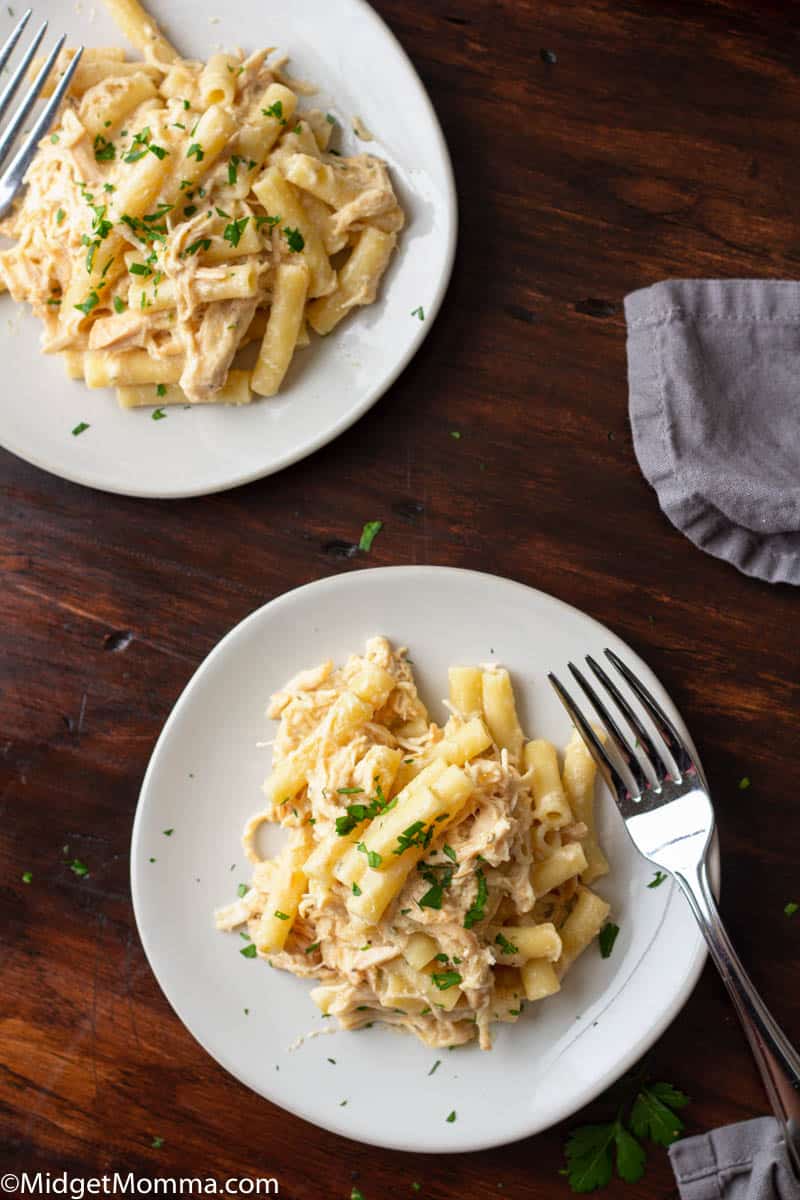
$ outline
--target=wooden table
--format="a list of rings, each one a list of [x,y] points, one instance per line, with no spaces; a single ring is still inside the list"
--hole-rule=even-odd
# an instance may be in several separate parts
[[[128,842],[139,785],[157,733],[189,676],[222,635],[252,610],[294,585],[367,565],[432,562],[494,572],[544,589],[605,621],[652,664],[685,714],[715,784],[723,860],[723,911],[743,958],[790,1035],[800,1039],[800,925],[782,914],[787,901],[800,898],[797,864],[800,776],[796,746],[800,669],[795,593],[748,579],[698,551],[667,523],[635,462],[628,425],[623,295],[665,276],[796,276],[800,258],[797,53],[798,14],[777,1],[462,0],[458,3],[375,0],[430,89],[452,151],[460,194],[461,241],[449,296],[425,346],[389,394],[354,428],[312,458],[268,480],[206,499],[161,504],[102,495],[51,477],[8,455],[2,455],[0,737],[2,953],[0,1140],[4,1167],[96,1174],[117,1165],[144,1174],[278,1175],[282,1194],[301,1200],[347,1200],[355,1179],[367,1200],[412,1196],[411,1181],[423,1183],[422,1198],[558,1197],[569,1193],[559,1171],[567,1125],[503,1150],[436,1160],[358,1147],[280,1113],[235,1082],[201,1050],[172,1014],[145,961],[133,922],[128,881]],[[686,1008],[651,1053],[652,1071],[689,1092],[688,1127],[694,1132],[766,1112],[765,1099],[748,1050],[714,971],[707,970]],[[655,1152],[640,1186],[611,1185],[608,1196],[676,1196],[665,1153]],[[385,521],[369,558],[350,553],[364,520]],[[77,878],[66,866],[64,849],[92,866],[89,878]]]

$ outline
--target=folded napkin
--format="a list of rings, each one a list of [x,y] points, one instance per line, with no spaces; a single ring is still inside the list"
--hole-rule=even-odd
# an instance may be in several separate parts
[[[637,458],[667,517],[699,547],[732,563],[744,573],[774,582],[800,583],[800,282],[743,280],[668,280],[626,296],[631,424]]]
[[[669,1154],[679,1188],[681,1200],[799,1200],[800,1188],[791,1171],[781,1128],[773,1117],[764,1117],[713,1131],[709,1133],[681,1140],[670,1147]]]

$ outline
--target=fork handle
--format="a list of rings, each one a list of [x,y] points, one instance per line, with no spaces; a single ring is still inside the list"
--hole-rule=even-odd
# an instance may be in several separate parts
[[[730,994],[754,1056],[775,1115],[783,1127],[787,1149],[796,1174],[800,1177],[800,1150],[797,1143],[800,1130],[800,1057],[770,1013],[746,972],[730,940],[720,917],[711,889],[705,861],[700,864],[695,878],[675,873],[675,878],[689,903],[705,938],[709,952]]]

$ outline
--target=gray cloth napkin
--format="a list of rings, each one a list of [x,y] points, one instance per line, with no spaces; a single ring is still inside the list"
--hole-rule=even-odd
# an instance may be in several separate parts
[[[732,563],[744,573],[774,582],[800,583],[800,282],[746,280],[668,280],[626,296],[631,426],[637,458],[667,517],[699,547]]]
[[[679,1188],[681,1200],[798,1200],[800,1189],[790,1169],[782,1131],[774,1117],[763,1117],[679,1141],[670,1147],[669,1154]]]

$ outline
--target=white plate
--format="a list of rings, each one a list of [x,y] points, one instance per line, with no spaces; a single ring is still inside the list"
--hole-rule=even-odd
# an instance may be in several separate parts
[[[431,1051],[410,1036],[380,1028],[320,1037],[289,1049],[308,1030],[331,1030],[309,999],[310,984],[241,955],[239,937],[214,931],[212,908],[235,898],[237,885],[249,878],[238,838],[245,819],[261,805],[260,787],[269,769],[270,751],[258,748],[276,727],[263,716],[269,694],[299,669],[331,657],[339,661],[377,632],[408,646],[424,699],[441,721],[449,664],[497,661],[510,667],[520,699],[523,728],[564,745],[571,727],[546,680],[546,671],[610,645],[642,676],[682,730],[681,718],[651,672],[621,640],[586,615],[545,594],[492,576],[452,569],[410,566],[356,572],[329,578],[288,593],[257,611],[228,634],[203,663],[182,695],[162,732],[144,780],[132,836],[132,886],[136,918],[147,957],[170,1003],[193,1035],[233,1075],[280,1106],[336,1133],[379,1146],[427,1152],[469,1151],[510,1141],[543,1130],[588,1102],[641,1056],[679,1011],[699,977],[706,951],[687,906],[670,881],[651,891],[652,868],[634,851],[607,793],[599,805],[600,832],[613,872],[598,888],[610,902],[621,933],[607,961],[591,946],[571,971],[560,994],[528,1009],[517,1025],[498,1028],[494,1050]],[[442,1064],[431,1078],[429,1071],[438,1057]]]
[[[372,151],[387,160],[408,221],[376,304],[350,315],[333,334],[298,354],[280,395],[238,410],[219,408],[170,409],[166,420],[153,422],[150,409],[132,412],[119,411],[113,391],[88,391],[81,382],[67,382],[59,357],[42,357],[38,350],[40,323],[6,295],[0,297],[0,356],[6,365],[5,385],[0,390],[0,443],[33,464],[72,481],[111,492],[137,496],[175,498],[219,491],[272,473],[311,453],[345,430],[381,396],[408,363],[430,329],[448,284],[456,241],[457,215],[451,166],[442,133],[425,90],[402,48],[365,0],[293,0],[290,5],[266,6],[259,0],[241,0],[233,6],[213,0],[156,0],[148,6],[185,55],[206,58],[215,48],[277,46],[290,55],[290,73],[317,83],[320,93],[300,105],[325,107],[340,119],[344,152]],[[123,43],[101,4],[74,4],[72,0],[37,0],[36,18],[48,18],[54,31],[68,30],[70,41],[96,45]],[[377,138],[361,144],[349,130],[352,116],[359,115]],[[1,7],[0,41],[15,22]],[[77,438],[70,431],[82,420],[92,427]],[[421,304],[426,321],[410,315]]]

